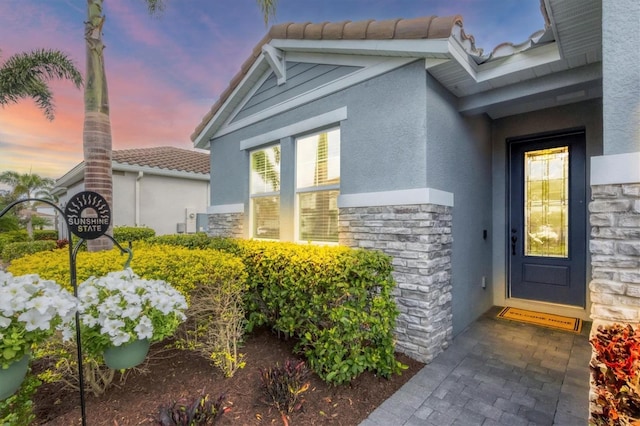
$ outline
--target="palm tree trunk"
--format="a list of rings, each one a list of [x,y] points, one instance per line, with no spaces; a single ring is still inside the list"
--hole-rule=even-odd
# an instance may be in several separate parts
[[[88,10],[88,19],[85,23],[86,57],[86,74],[84,90],[85,113],[83,133],[83,144],[85,167],[84,177],[85,189],[99,193],[104,197],[113,212],[112,193],[112,171],[111,167],[112,145],[107,84],[104,62],[102,34],[102,29],[105,18],[103,14],[103,0],[87,0]],[[112,248],[112,243],[107,237],[88,241],[88,251],[98,251]]]

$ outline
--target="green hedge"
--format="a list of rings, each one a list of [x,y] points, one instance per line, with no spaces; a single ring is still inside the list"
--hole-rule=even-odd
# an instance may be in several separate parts
[[[56,249],[57,245],[56,241],[48,240],[42,240],[38,241],[17,242],[5,244],[2,250],[1,257],[4,262],[9,262],[29,254],[32,254]]]
[[[58,236],[58,232],[55,230],[34,230],[33,233],[33,240],[52,240],[54,241],[59,239]]]
[[[138,241],[147,239],[155,236],[155,232],[152,228],[144,227],[117,226],[113,228],[113,236],[115,240],[122,244],[126,242],[133,241]]]
[[[30,241],[26,230],[15,230],[17,231],[1,232],[0,235],[0,254],[1,254],[6,244],[17,242],[25,242]]]
[[[247,296],[247,310],[249,314],[249,326],[268,325],[281,332],[299,339],[296,348],[305,354],[311,368],[327,382],[347,383],[366,370],[387,377],[405,367],[395,359],[393,333],[398,312],[391,290],[395,284],[392,275],[391,258],[378,251],[355,250],[344,247],[324,247],[286,243],[245,241],[240,243],[242,258],[249,277],[249,292]]]

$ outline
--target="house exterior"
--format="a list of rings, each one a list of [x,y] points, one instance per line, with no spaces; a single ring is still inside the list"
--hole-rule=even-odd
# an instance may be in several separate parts
[[[208,208],[210,233],[219,235],[344,245],[381,250],[393,256],[400,314],[397,328],[398,350],[427,363],[447,346],[453,337],[493,305],[509,306],[600,321],[640,322],[640,42],[638,31],[640,8],[637,1],[541,0],[546,26],[521,44],[504,43],[486,55],[464,31],[462,17],[425,17],[399,20],[275,25],[258,45],[191,136],[196,147],[211,151],[211,204]]]
[[[205,213],[209,203],[209,155],[205,153],[166,146],[161,147],[115,150],[112,153],[113,202],[112,211],[112,222],[114,226],[146,226],[155,230],[157,235],[202,231],[206,229],[206,223],[198,223],[198,213]],[[84,190],[84,161],[57,180],[53,193],[58,196],[63,209],[70,197]]]

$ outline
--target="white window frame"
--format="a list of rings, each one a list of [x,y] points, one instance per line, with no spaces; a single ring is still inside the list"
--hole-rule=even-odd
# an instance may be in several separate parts
[[[323,133],[329,132],[333,130],[342,130],[340,124],[335,122],[332,126],[317,130],[312,131],[294,136],[294,162],[295,160],[294,175],[294,242],[302,244],[308,244],[330,246],[335,246],[339,245],[339,241],[314,241],[304,240],[300,238],[301,234],[300,229],[300,194],[314,192],[321,192],[335,190],[340,191],[340,183],[320,186],[298,188],[297,176],[298,168],[298,140]],[[342,147],[342,131],[340,134],[340,144]],[[340,171],[340,179],[343,177]]]
[[[249,227],[249,237],[253,239],[276,241],[281,241],[281,238],[265,238],[254,234],[254,226],[255,222],[254,217],[254,205],[253,200],[259,198],[264,198],[278,196],[279,204],[278,208],[280,213],[281,197],[281,183],[278,191],[264,192],[256,194],[253,193],[252,182],[253,182],[252,175],[253,171],[251,167],[252,157],[255,152],[266,150],[278,146],[282,149],[280,142],[270,144],[258,147],[249,151]],[[278,221],[279,225],[279,236],[281,231],[281,214],[279,213]],[[281,165],[279,164],[280,169],[279,172],[280,179],[282,178],[281,173]]]

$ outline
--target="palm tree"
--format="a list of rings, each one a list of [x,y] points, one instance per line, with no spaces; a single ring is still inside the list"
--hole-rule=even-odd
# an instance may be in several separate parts
[[[107,83],[104,62],[104,50],[105,46],[102,40],[105,17],[103,10],[104,0],[87,0],[88,10],[88,18],[85,24],[86,58],[86,73],[84,93],[85,113],[83,132],[83,146],[85,167],[84,171],[85,175],[84,181],[86,190],[94,191],[102,195],[112,208],[112,179],[111,160],[112,144]],[[109,249],[113,246],[111,240],[103,238],[88,241],[88,251],[96,251]],[[276,0],[257,0],[262,11],[266,25],[270,16],[274,14]],[[161,12],[164,7],[164,0],[144,0],[151,15]]]
[[[52,196],[50,192],[54,185],[54,180],[49,178],[45,178],[33,173],[27,173],[21,174],[14,171],[5,171],[0,174],[0,183],[3,183],[11,187],[11,195],[14,200],[24,198],[26,199],[36,197],[51,200]],[[30,238],[33,236],[33,226],[32,217],[36,209],[36,203],[28,202],[23,215],[26,219],[27,231]]]
[[[82,84],[82,78],[71,59],[61,51],[41,49],[17,54],[10,56],[4,63],[0,63],[0,107],[11,103],[15,103],[24,98],[33,98],[38,106],[49,120],[54,120],[54,107],[52,93],[48,86],[48,81],[55,79],[64,79],[72,81],[79,88]]]

